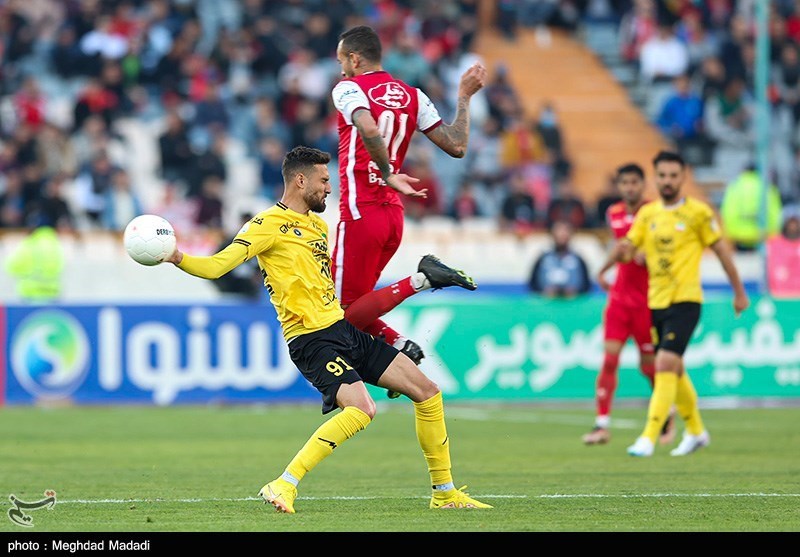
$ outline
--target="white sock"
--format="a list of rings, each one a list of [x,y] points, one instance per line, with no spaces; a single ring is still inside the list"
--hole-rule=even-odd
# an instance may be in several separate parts
[[[431,284],[425,275],[421,272],[416,272],[410,276],[411,285],[416,291],[420,291],[425,290],[432,288]]]
[[[405,344],[408,339],[405,337],[401,336],[400,335],[394,343],[393,342],[393,347],[398,348],[396,349],[401,350],[404,348]]]
[[[290,483],[296,487],[298,486],[299,482],[300,481],[287,471],[284,471],[282,475],[281,474],[281,478]]]
[[[456,489],[453,482],[447,482],[449,483],[438,485],[432,486],[434,491],[448,491],[452,489]]]
[[[608,429],[610,425],[610,416],[606,415],[604,416],[597,416],[595,422],[595,426],[598,427],[605,429]]]

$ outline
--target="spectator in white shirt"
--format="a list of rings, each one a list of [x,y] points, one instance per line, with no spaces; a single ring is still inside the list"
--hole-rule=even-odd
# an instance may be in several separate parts
[[[128,43],[125,37],[111,32],[111,26],[112,20],[108,15],[98,17],[95,28],[84,36],[79,43],[80,49],[86,56],[94,56],[99,54],[102,58],[114,60],[122,59],[128,51]]]
[[[685,44],[676,37],[671,24],[663,22],[659,24],[658,33],[643,44],[640,54],[640,74],[645,82],[670,82],[674,78],[686,72],[689,64],[688,50]]]
[[[689,53],[685,44],[676,37],[671,24],[664,22],[660,22],[656,35],[647,40],[643,45],[640,52],[640,78],[642,85],[647,88],[647,95],[645,111],[648,118],[653,121],[657,118],[658,112],[663,105],[666,97],[671,91],[671,83],[674,78],[687,72],[689,65]]]

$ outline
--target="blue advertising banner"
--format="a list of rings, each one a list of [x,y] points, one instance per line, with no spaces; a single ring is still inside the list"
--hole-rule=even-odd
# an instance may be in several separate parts
[[[5,398],[8,404],[30,403],[36,400],[70,400],[76,403],[153,403],[163,405],[182,402],[245,401],[319,401],[319,394],[302,376],[291,360],[271,305],[243,305],[101,306],[11,307],[3,309],[5,330],[1,368],[6,377]]]
[[[228,402],[320,402],[320,396],[293,365],[271,304],[199,305],[17,306],[0,309],[0,404],[29,404],[39,401],[67,401],[81,404],[130,403],[157,404]],[[421,367],[450,400],[476,401],[593,400],[596,376],[603,360],[603,298],[589,297],[573,300],[547,300],[529,297],[476,297],[464,302],[441,295],[432,303],[409,301],[383,317],[385,321],[422,345],[426,355]],[[734,320],[730,297],[711,297],[704,303],[701,318],[684,358],[699,396],[800,398],[800,302],[754,296],[750,310]],[[630,340],[621,354],[617,398],[648,398],[651,389],[638,370],[638,352]],[[370,387],[377,400],[385,399],[379,389]]]

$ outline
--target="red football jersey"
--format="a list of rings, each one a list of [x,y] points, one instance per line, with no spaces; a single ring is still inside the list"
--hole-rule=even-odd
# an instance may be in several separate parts
[[[428,132],[443,122],[431,100],[420,90],[392,77],[388,72],[380,70],[341,80],[332,91],[333,102],[338,112],[339,149],[338,156],[340,184],[340,220],[356,220],[361,218],[360,207],[388,203],[402,205],[397,192],[385,183],[376,164],[372,161],[352,120],[353,114],[357,109],[369,109],[376,122],[389,152],[390,161],[393,171],[397,172],[402,167],[409,144],[414,131]]]
[[[647,308],[648,274],[644,265],[632,261],[627,263],[618,263],[615,281],[609,290],[609,301],[617,302],[627,306]],[[606,214],[606,220],[617,240],[625,237],[633,222],[636,212],[629,213],[624,202],[620,201],[610,206]]]

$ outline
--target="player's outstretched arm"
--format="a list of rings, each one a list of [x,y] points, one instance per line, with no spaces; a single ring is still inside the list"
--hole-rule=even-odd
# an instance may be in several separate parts
[[[606,259],[596,275],[596,281],[600,288],[607,292],[610,288],[610,284],[605,277],[605,274],[618,262],[619,252],[619,242],[617,242],[607,255]]]
[[[224,275],[248,259],[247,248],[241,244],[234,242],[212,256],[193,256],[183,253],[177,248],[166,261],[174,264],[179,268],[187,273],[201,278],[216,279]]]
[[[487,72],[482,63],[477,63],[472,66],[462,75],[459,85],[456,115],[453,122],[449,125],[443,124],[435,128],[425,135],[441,149],[452,157],[457,158],[463,158],[467,151],[470,124],[469,105],[471,97],[485,85]]]
[[[717,256],[725,272],[734,291],[734,300],[733,302],[735,315],[737,316],[748,308],[750,303],[749,299],[739,275],[733,259],[731,248],[724,239],[720,239],[710,246]]]

